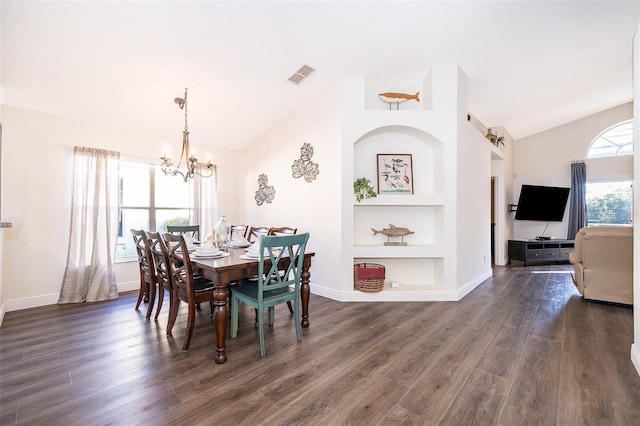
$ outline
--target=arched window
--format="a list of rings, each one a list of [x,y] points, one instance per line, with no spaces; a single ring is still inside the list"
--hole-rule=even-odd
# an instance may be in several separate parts
[[[588,226],[607,225],[632,225],[633,188],[633,175],[626,178],[619,177],[612,179],[602,176],[590,176],[586,186],[586,198]],[[612,126],[606,129],[594,139],[589,148],[587,159],[633,155],[633,120],[627,120]]]
[[[616,124],[606,129],[598,136],[594,140],[589,148],[587,158],[596,158],[629,155],[633,155],[633,119]]]

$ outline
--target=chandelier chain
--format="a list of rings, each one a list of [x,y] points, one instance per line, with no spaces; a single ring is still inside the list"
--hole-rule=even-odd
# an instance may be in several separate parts
[[[186,182],[198,175],[204,178],[213,176],[213,166],[209,160],[205,163],[199,165],[198,161],[194,153],[190,151],[189,140],[188,121],[187,88],[185,88],[184,98],[175,98],[174,102],[178,105],[180,109],[184,109],[184,120],[185,120],[180,158],[177,166],[174,166],[170,157],[166,153],[162,158],[161,169],[165,175],[170,176],[180,175]],[[181,170],[183,158],[185,161],[185,169]]]

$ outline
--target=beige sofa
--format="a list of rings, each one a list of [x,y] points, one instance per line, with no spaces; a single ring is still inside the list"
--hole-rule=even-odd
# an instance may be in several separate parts
[[[589,299],[633,305],[633,228],[624,226],[596,226],[581,228],[575,237],[575,249],[568,257],[574,268],[573,280],[578,290],[585,299]]]

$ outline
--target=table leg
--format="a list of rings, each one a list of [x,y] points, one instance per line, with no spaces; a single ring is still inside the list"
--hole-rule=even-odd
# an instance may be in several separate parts
[[[225,363],[227,359],[226,350],[226,327],[228,315],[228,295],[229,293],[227,285],[216,285],[214,292],[214,316],[216,332],[216,348],[215,363],[220,364]]]
[[[306,265],[306,260],[301,274],[301,289],[302,315],[302,319],[301,323],[302,327],[309,327],[309,309],[310,287],[309,283],[310,279],[310,274],[309,269],[310,265]]]

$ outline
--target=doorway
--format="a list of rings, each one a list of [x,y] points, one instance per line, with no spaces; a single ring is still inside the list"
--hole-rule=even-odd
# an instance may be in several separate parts
[[[496,181],[495,177],[491,177],[491,210],[490,214],[491,228],[491,266],[493,267],[495,264],[495,231],[496,226],[495,203],[495,185]]]

